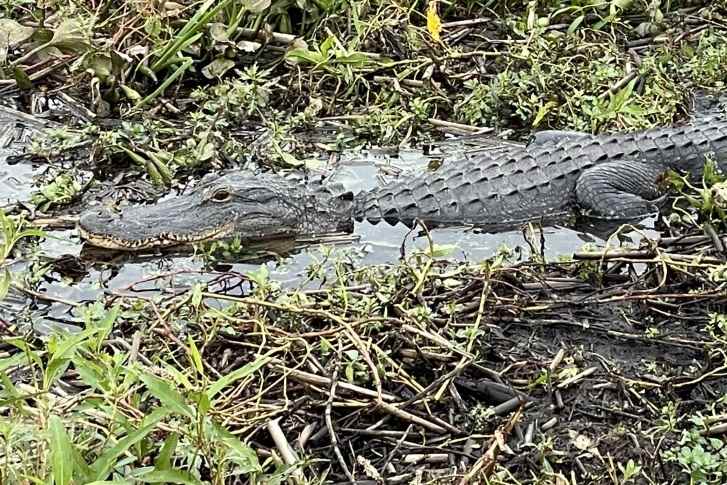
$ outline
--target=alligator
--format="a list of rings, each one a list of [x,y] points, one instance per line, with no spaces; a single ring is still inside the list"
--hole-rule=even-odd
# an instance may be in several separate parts
[[[446,163],[436,171],[404,178],[355,195],[338,184],[306,180],[293,176],[235,171],[207,175],[189,192],[151,205],[129,206],[116,214],[108,209],[90,209],[79,218],[79,232],[91,245],[118,250],[137,250],[166,247],[237,236],[244,242],[283,238],[290,239],[353,231],[355,221],[421,223],[428,227],[471,224],[485,228],[510,227],[529,221],[561,217],[572,213],[612,219],[632,219],[655,213],[665,196],[658,182],[664,173],[671,170],[696,178],[701,177],[707,156],[711,156],[722,170],[727,169],[727,118],[705,117],[677,126],[657,128],[637,132],[606,135],[550,131],[540,133],[526,146],[512,146],[490,151],[480,151]]]

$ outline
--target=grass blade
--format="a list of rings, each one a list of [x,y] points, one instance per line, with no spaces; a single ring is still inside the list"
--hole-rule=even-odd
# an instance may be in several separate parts
[[[271,358],[267,356],[264,356],[222,377],[216,381],[208,388],[207,393],[210,400],[224,388],[239,379],[246,377],[250,375],[269,362]]]
[[[51,461],[53,481],[55,485],[70,485],[73,474],[73,447],[69,439],[62,422],[59,417],[52,415],[49,420]]]
[[[136,104],[133,110],[137,110],[163,93],[169,85],[170,85],[185,72],[193,63],[192,59],[186,59],[184,63],[180,66],[177,69],[173,74],[166,78],[162,84],[154,91]]]

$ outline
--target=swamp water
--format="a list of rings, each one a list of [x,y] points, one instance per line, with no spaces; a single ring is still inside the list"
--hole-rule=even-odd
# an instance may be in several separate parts
[[[469,227],[436,228],[430,231],[429,237],[418,228],[412,230],[402,224],[356,222],[354,234],[339,241],[307,245],[285,255],[243,262],[232,260],[216,265],[207,264],[201,255],[168,253],[158,254],[110,253],[106,251],[85,248],[76,230],[46,230],[47,236],[41,243],[33,265],[27,261],[12,261],[8,269],[17,273],[47,264],[54,268],[45,272],[40,290],[49,297],[47,301],[35,300],[13,291],[0,306],[0,319],[12,322],[20,319],[33,324],[34,330],[42,332],[50,327],[79,323],[79,318],[66,302],[82,303],[97,300],[105,294],[145,297],[171,295],[184,292],[197,283],[209,283],[211,290],[239,294],[248,288],[244,275],[265,265],[272,280],[287,288],[316,288],[321,282],[308,276],[309,265],[325,260],[328,270],[338,255],[357,266],[394,263],[401,258],[403,245],[405,255],[428,250],[430,237],[434,245],[447,248],[445,259],[475,262],[495,256],[502,245],[512,249],[514,259],[527,259],[531,251],[521,229],[488,234]],[[344,153],[336,164],[327,168],[330,180],[341,183],[355,193],[392,179],[392,173],[415,173],[426,170],[432,160],[455,155],[463,146],[449,140],[433,154],[425,155],[421,150],[403,149],[393,155],[384,151],[352,152]],[[45,171],[45,166],[14,158],[32,135],[32,127],[24,131],[16,128],[6,130],[0,149],[0,198],[4,207],[27,203],[36,189],[35,179]],[[553,226],[543,228],[545,259],[553,260],[581,249],[586,242],[604,246],[604,237],[581,229]],[[642,235],[635,231],[620,235],[637,243]],[[649,236],[651,220],[646,220],[644,232]],[[77,270],[69,272],[63,268],[69,264]],[[535,231],[536,240],[541,234]]]

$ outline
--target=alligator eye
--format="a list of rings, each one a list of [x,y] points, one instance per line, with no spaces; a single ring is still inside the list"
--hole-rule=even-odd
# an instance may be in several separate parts
[[[231,196],[231,194],[228,190],[224,189],[221,189],[216,191],[216,192],[212,194],[212,200],[216,202],[226,202],[230,200]]]

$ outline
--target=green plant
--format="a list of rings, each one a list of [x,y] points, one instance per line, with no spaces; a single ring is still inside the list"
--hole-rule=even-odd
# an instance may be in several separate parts
[[[170,481],[176,483],[201,484],[200,470],[207,463],[214,464],[215,483],[223,483],[225,477],[254,475],[263,471],[255,453],[216,421],[215,414],[226,399],[223,393],[227,388],[249,378],[270,360],[266,355],[223,376],[208,379],[197,347],[190,339],[188,356],[195,374],[188,375],[167,367],[163,378],[142,364],[130,362],[128,352],[113,351],[106,343],[115,325],[120,319],[133,317],[133,313],[125,315],[118,305],[107,310],[100,304],[79,308],[85,322],[85,329],[76,334],[54,334],[42,347],[35,347],[18,338],[5,341],[21,351],[12,357],[0,359],[0,403],[12,406],[8,421],[0,427],[6,457],[17,456],[12,465],[7,461],[4,470],[7,481],[23,478],[45,481],[52,478],[56,484],[89,483],[94,481],[131,479],[147,482]],[[76,395],[72,406],[63,408],[53,406],[55,389],[71,367],[86,388]],[[39,379],[27,385],[14,384],[3,370],[18,364],[26,365]],[[67,426],[68,422],[83,422],[86,411],[93,409],[93,427]],[[24,451],[29,446],[40,454],[35,459]],[[39,420],[27,413],[37,408]],[[153,461],[141,460],[145,456],[156,456]],[[145,409],[138,415],[138,407]],[[121,398],[125,404],[119,408]]]
[[[630,459],[625,466],[619,462],[618,467],[621,472],[622,472],[623,476],[621,483],[627,483],[631,481],[635,478],[639,476],[642,470],[642,467]]]
[[[7,294],[10,285],[12,281],[12,276],[6,266],[7,260],[11,255],[13,250],[21,239],[32,237],[42,237],[46,234],[40,229],[27,227],[27,222],[21,217],[13,217],[6,215],[4,211],[0,208],[0,268],[3,272],[0,276],[0,302],[4,299]]]
[[[696,186],[685,177],[675,173],[669,173],[664,182],[665,186],[676,191],[679,195],[673,205],[675,213],[681,217],[682,221],[695,225],[702,222],[722,227],[727,223],[727,178],[721,172],[716,162],[709,158],[705,163],[700,183]]]
[[[724,441],[718,438],[702,436],[701,431],[704,427],[704,419],[700,414],[689,418],[693,426],[690,430],[683,430],[679,442],[672,448],[663,452],[663,457],[669,462],[677,463],[683,471],[689,478],[691,484],[714,484],[723,483],[727,475],[727,448]]]

